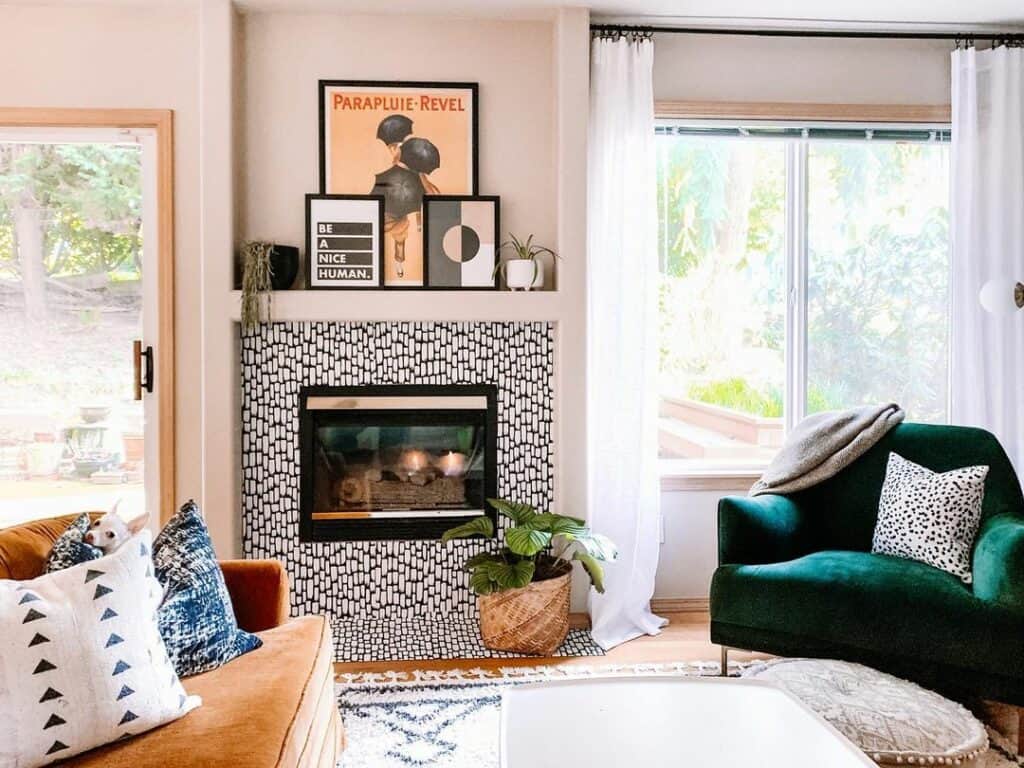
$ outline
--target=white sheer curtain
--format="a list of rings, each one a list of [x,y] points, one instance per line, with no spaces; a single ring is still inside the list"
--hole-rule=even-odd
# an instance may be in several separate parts
[[[643,634],[656,634],[666,622],[650,612],[659,548],[659,491],[657,470],[656,419],[656,190],[654,141],[653,42],[648,38],[632,36],[592,40],[588,186],[588,521],[595,530],[612,538],[619,547],[619,560],[606,566],[606,593],[591,592],[590,608],[593,638],[606,649]]]
[[[1024,49],[1001,46],[990,50],[960,49],[952,54],[952,151],[951,186],[952,300],[951,346],[952,422],[983,427],[993,432],[1003,444],[1019,472],[1024,472],[1024,310],[1005,317],[986,313],[979,304],[979,291],[986,282],[999,277],[1024,281]],[[1012,304],[1012,291],[1006,290],[1005,302]]]

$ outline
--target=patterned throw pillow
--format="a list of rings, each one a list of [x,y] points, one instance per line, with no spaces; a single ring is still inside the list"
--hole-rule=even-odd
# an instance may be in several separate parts
[[[262,645],[262,641],[254,635],[241,630],[237,624],[230,597],[204,521],[196,503],[190,499],[167,524],[153,543],[153,557],[157,577],[166,591],[159,613],[160,630],[175,668],[182,677],[198,674],[218,667],[237,657]]]
[[[895,453],[890,453],[873,537],[872,552],[917,560],[956,575],[966,584],[972,583],[971,552],[980,522],[988,466],[975,466],[937,473],[903,458]]]
[[[103,554],[101,550],[89,544],[85,543],[83,539],[90,526],[90,518],[88,512],[82,512],[56,540],[45,563],[44,573],[50,573],[68,568],[74,565],[100,558]]]
[[[153,574],[148,530],[132,538],[111,555],[26,581],[0,580],[0,765],[16,768],[32,768],[67,758],[98,746],[147,731],[177,719],[201,704],[200,698],[187,695],[175,673],[158,630],[156,615],[162,592]]]

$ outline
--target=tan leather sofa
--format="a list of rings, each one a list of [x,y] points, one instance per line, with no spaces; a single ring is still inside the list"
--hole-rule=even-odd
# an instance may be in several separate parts
[[[261,636],[263,646],[215,670],[182,680],[187,692],[202,696],[203,705],[179,720],[126,741],[102,747],[64,761],[60,765],[87,768],[154,768],[195,766],[205,768],[334,768],[343,748],[344,734],[334,694],[333,649],[329,625],[322,615],[288,619],[288,578],[279,562],[267,561],[221,561],[221,565],[240,627]],[[41,575],[50,546],[75,516],[65,516],[0,530],[0,578],[24,580]]]

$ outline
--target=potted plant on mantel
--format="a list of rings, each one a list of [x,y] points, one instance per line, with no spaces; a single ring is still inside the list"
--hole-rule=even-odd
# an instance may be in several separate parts
[[[544,269],[538,258],[545,254],[550,255],[552,259],[560,258],[551,248],[533,244],[534,235],[530,235],[524,242],[511,233],[510,240],[499,245],[499,251],[510,250],[513,255],[508,259],[500,261],[496,264],[494,274],[503,273],[507,287],[511,290],[527,290],[544,288]]]
[[[616,546],[607,537],[594,533],[579,518],[539,512],[532,506],[500,499],[488,499],[488,503],[512,523],[504,531],[504,544],[498,551],[480,553],[469,558],[463,568],[470,573],[469,586],[478,596],[481,635],[485,646],[489,649],[550,656],[563,642],[568,632],[570,585],[573,560],[581,563],[598,593],[604,591],[602,562],[617,558]],[[480,516],[445,532],[442,537],[443,542],[480,536],[494,537],[494,525],[489,517]]]

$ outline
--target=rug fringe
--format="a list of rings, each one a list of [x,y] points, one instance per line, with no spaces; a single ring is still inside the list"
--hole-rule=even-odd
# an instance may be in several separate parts
[[[479,667],[459,668],[440,670],[421,670],[349,673],[337,673],[336,680],[337,684],[350,685],[420,683],[462,683],[487,682],[503,679],[520,679],[533,678],[539,680],[597,677],[667,675],[694,676],[711,676],[720,674],[720,664],[716,661],[696,661],[690,662],[582,665],[578,664],[500,667],[496,669],[486,669]],[[765,663],[760,661],[729,662],[729,676],[735,676],[748,669]]]

